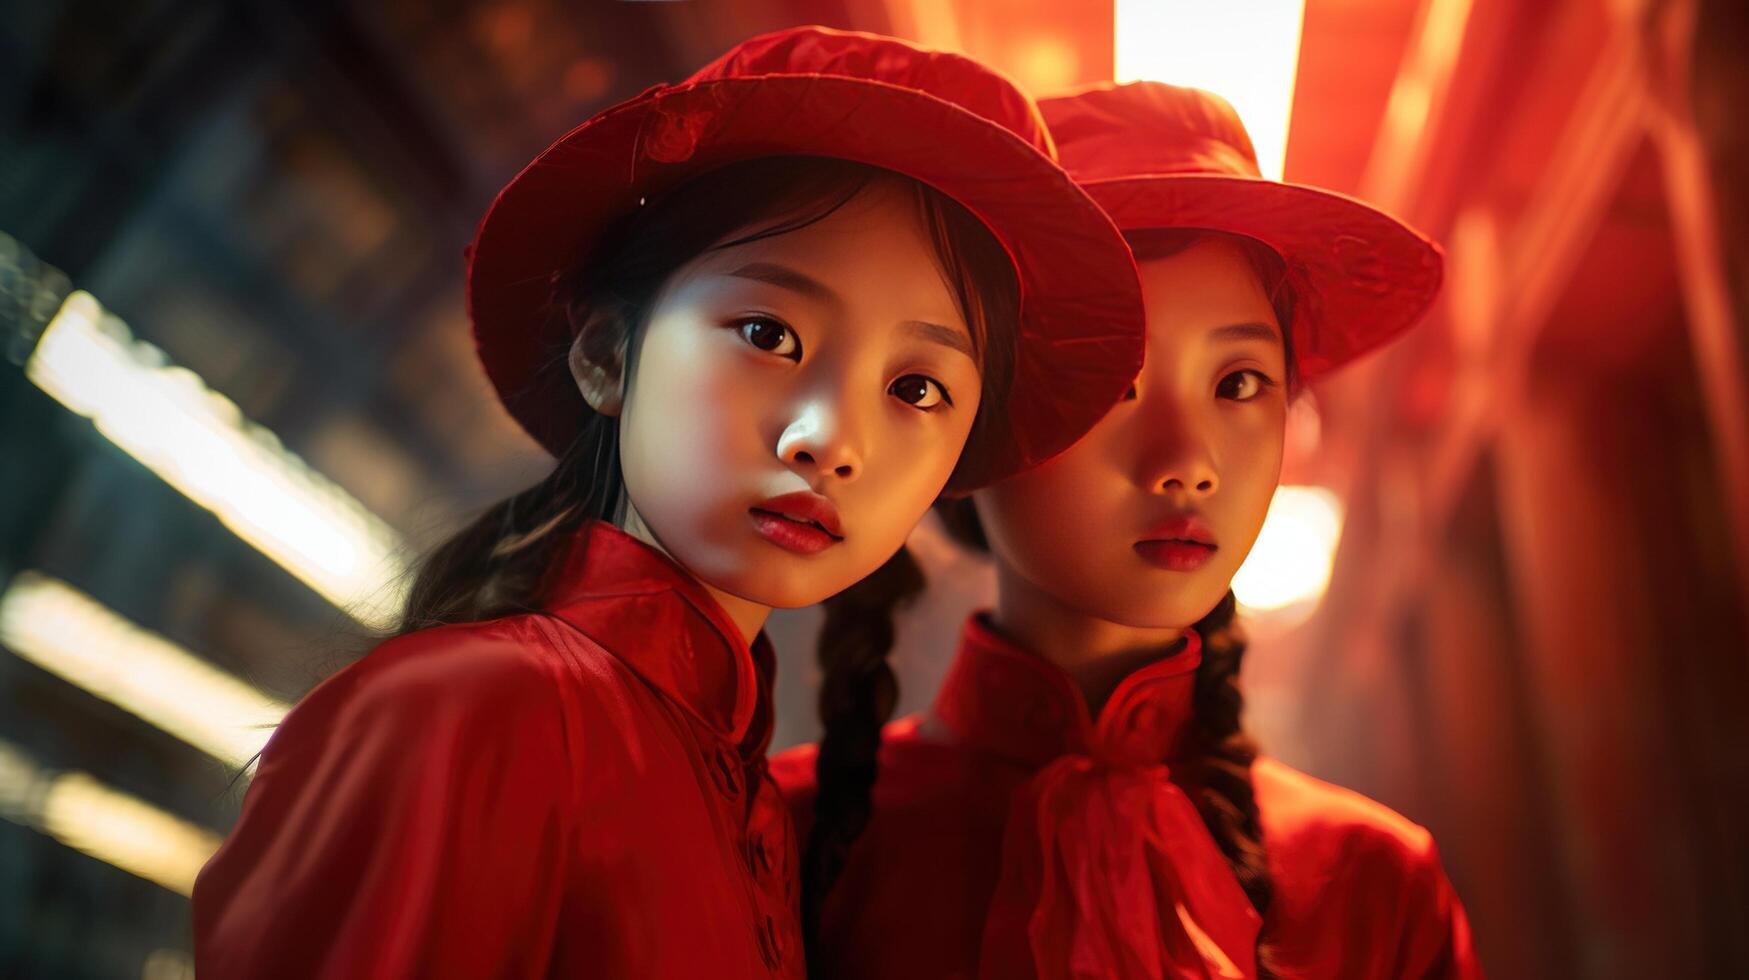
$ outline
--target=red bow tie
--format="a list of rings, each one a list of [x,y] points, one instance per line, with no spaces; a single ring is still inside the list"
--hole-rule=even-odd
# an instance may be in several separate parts
[[[1255,944],[1261,921],[1190,799],[1169,778],[1167,766],[1113,767],[1083,755],[1069,755],[1043,768],[1015,798],[1005,834],[1003,870],[984,932],[980,974],[986,980],[1165,980],[1255,977]]]

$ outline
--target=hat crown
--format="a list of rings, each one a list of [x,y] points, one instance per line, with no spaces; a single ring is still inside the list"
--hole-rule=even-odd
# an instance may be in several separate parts
[[[689,77],[684,84],[778,75],[811,75],[841,77],[902,87],[939,98],[1005,128],[1053,160],[1057,156],[1053,139],[1034,101],[1006,76],[964,55],[924,48],[896,38],[806,25],[761,35],[740,43]]]
[[[1080,183],[1165,174],[1203,174],[1260,178],[1254,147],[1236,111],[1223,97],[1204,90],[1149,81],[1117,85],[1106,83],[1068,95],[1041,100],[1038,105],[1058,146],[1061,165]]]

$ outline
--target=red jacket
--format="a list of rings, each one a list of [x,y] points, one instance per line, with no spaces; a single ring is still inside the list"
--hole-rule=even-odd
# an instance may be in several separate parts
[[[657,552],[603,523],[578,533],[542,612],[429,630],[390,640],[318,687],[291,712],[269,742],[233,833],[201,873],[194,892],[196,963],[204,979],[284,977],[433,977],[800,978],[803,972],[795,914],[795,847],[789,816],[766,772],[772,657],[763,638],[749,650],[731,621],[694,580]]]
[[[1071,679],[1057,667],[1009,644],[974,616],[930,716],[900,720],[886,729],[872,819],[823,909],[822,958],[833,978],[984,978],[988,980],[1252,976],[1257,929],[1264,928],[1278,976],[1300,978],[1479,978],[1465,915],[1425,830],[1376,803],[1262,757],[1252,770],[1275,896],[1262,923],[1184,790],[1173,761],[1182,757],[1199,652],[1194,644],[1125,678],[1095,721]],[[812,819],[815,749],[807,746],[776,756],[771,766],[804,829]]]

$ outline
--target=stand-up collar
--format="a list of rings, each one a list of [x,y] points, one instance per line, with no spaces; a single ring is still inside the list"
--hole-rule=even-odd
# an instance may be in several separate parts
[[[1095,721],[1075,683],[1061,668],[1015,645],[991,626],[983,613],[967,620],[956,658],[935,701],[934,713],[968,747],[1036,767],[1067,754],[1087,755],[1107,764],[1129,766],[1165,762],[1184,751],[1186,731],[1192,719],[1195,672],[1201,661],[1200,638],[1190,630],[1178,650],[1128,676],[1120,683]]]
[[[731,618],[692,575],[658,550],[606,522],[592,521],[578,531],[553,571],[545,607],[596,642],[712,730],[741,745],[751,756],[763,753],[772,725],[769,691],[775,664],[770,645],[762,633],[750,647]]]
[[[963,633],[961,648],[935,705],[936,714],[968,748],[1028,765],[1030,774],[1010,802],[1001,866],[982,933],[979,977],[1040,979],[1072,976],[1254,978],[1256,940],[1262,921],[1188,794],[1172,780],[1168,762],[1183,754],[1193,710],[1194,679],[1201,657],[1199,636],[1191,630],[1179,648],[1123,679],[1094,722],[1079,691],[1066,672],[1000,636],[981,616],[972,616]]]

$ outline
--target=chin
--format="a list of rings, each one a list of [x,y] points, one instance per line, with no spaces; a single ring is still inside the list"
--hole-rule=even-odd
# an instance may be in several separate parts
[[[1158,630],[1189,628],[1211,612],[1225,595],[1226,588],[1185,581],[1180,573],[1159,573],[1145,582],[1130,581],[1122,585],[1082,596],[1081,611],[1100,619],[1132,628]],[[1162,583],[1158,577],[1168,575],[1180,581]]]
[[[1099,618],[1131,628],[1157,630],[1180,630],[1188,628],[1201,618],[1201,614],[1193,613],[1189,605],[1182,603],[1161,603],[1158,596],[1140,598],[1134,603],[1121,610],[1113,610],[1111,615],[1100,615]]]
[[[817,604],[852,584],[854,579],[839,580],[844,577],[814,562],[782,554],[752,557],[733,573],[707,579],[710,585],[748,601],[772,608],[795,609]]]

